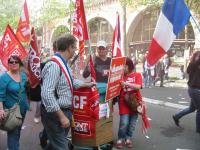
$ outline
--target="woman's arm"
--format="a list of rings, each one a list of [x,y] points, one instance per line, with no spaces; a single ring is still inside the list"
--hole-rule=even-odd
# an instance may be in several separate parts
[[[124,82],[125,81],[121,82],[122,86],[128,86],[130,88],[137,90],[141,89],[143,87],[139,84],[132,83]]]
[[[4,103],[0,102],[0,120],[3,120],[5,117],[5,112],[3,108],[3,104]]]
[[[0,110],[3,110],[3,104],[4,103],[0,102]]]

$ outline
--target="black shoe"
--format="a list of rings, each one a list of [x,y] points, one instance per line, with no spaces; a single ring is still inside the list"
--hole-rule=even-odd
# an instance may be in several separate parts
[[[173,119],[175,124],[177,125],[175,126],[179,126],[179,119],[177,119],[173,114]]]
[[[47,142],[46,138],[43,137],[43,132],[40,132],[39,134],[40,144],[43,149],[47,146]]]

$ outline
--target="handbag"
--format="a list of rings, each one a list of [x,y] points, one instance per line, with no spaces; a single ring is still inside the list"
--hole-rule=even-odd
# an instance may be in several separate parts
[[[140,106],[140,105],[137,98],[136,93],[126,93],[124,97],[124,100],[127,106],[133,111],[137,111],[138,106]]]
[[[14,130],[16,128],[21,126],[22,124],[22,117],[20,111],[20,107],[18,103],[17,102],[14,106],[9,109],[6,109],[4,110],[6,115],[5,119],[2,121],[0,121],[0,128],[1,130],[10,131]]]
[[[9,109],[4,109],[6,115],[5,119],[0,121],[0,129],[6,131],[11,131],[15,129],[16,128],[21,126],[23,121],[22,120],[22,115],[21,115],[19,103],[21,98],[21,85],[19,82],[20,88],[18,95],[19,99],[18,97],[18,102],[15,104]]]

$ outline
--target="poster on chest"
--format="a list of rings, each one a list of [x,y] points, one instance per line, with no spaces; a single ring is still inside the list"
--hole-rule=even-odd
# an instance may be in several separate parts
[[[109,74],[107,88],[105,100],[106,98],[106,101],[108,101],[113,98],[119,95],[120,94],[121,86],[121,81],[123,80],[124,72],[124,67],[126,58],[124,57],[115,57],[117,58],[112,58]]]

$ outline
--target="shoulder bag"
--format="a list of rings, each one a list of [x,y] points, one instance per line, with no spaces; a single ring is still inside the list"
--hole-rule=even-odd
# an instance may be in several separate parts
[[[22,117],[20,112],[20,108],[19,104],[21,99],[21,82],[18,84],[20,85],[20,89],[18,95],[18,102],[15,104],[9,109],[4,109],[4,110],[6,114],[6,116],[4,120],[0,121],[0,130],[9,131],[11,131],[18,127],[20,127],[22,124]]]
[[[138,99],[136,95],[136,93],[132,93],[128,92],[125,94],[124,100],[127,106],[133,111],[137,111],[138,106],[140,105]]]

